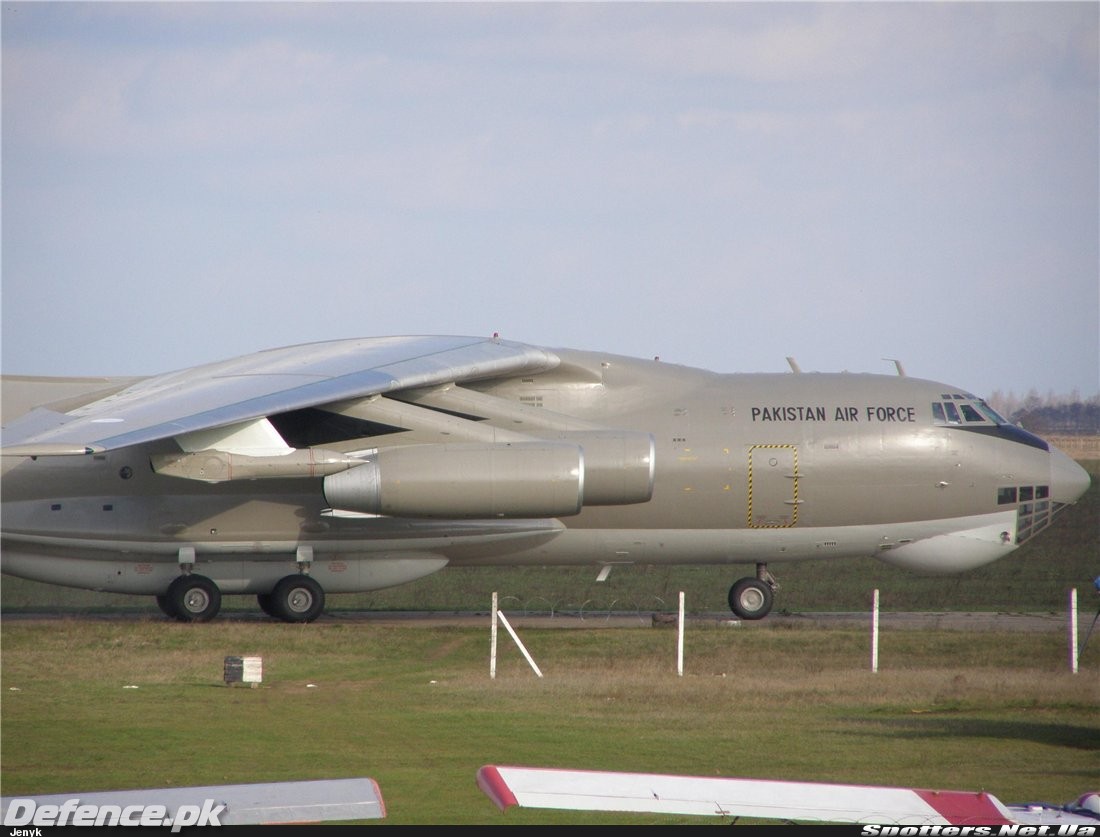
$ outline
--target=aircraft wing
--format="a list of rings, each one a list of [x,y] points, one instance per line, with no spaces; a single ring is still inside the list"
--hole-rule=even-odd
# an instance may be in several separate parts
[[[374,779],[359,778],[115,791],[4,798],[0,801],[0,820],[7,826],[30,823],[29,814],[41,806],[62,806],[69,800],[79,800],[70,804],[67,824],[72,824],[75,806],[117,806],[124,809],[130,806],[164,806],[175,825],[196,825],[195,817],[204,811],[217,813],[218,825],[310,823],[385,818],[385,808],[380,790]],[[189,806],[191,819],[179,809]]]
[[[744,817],[802,822],[907,825],[1013,824],[1009,810],[996,798],[984,792],[946,791],[804,782],[485,765],[477,772],[477,785],[502,811],[512,806],[559,809]]]
[[[4,427],[3,453],[10,455],[82,454],[109,450],[248,421],[274,414],[402,389],[550,369],[560,362],[554,354],[540,348],[494,338],[430,336],[406,336],[339,340],[281,348],[147,378],[115,394],[66,413],[39,408]]]

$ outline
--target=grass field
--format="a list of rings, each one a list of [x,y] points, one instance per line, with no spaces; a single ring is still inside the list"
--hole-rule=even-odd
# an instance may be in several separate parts
[[[197,626],[144,618],[80,618],[4,620],[2,640],[2,790],[4,795],[360,776],[379,781],[391,824],[712,823],[715,819],[496,809],[474,784],[478,767],[492,763],[988,790],[1004,801],[1069,801],[1100,784],[1100,644],[1085,647],[1077,674],[1068,671],[1063,632],[1013,633],[902,630],[882,633],[879,672],[870,671],[866,630],[699,624],[685,633],[684,675],[676,674],[675,630],[665,628],[527,629],[520,636],[544,674],[538,678],[510,642],[501,642],[496,678],[489,678],[489,627],[399,627],[347,620],[300,626],[237,619]],[[258,688],[223,683],[223,660],[230,655],[261,655],[264,681]]]
[[[360,597],[330,597],[330,615],[308,626],[234,617],[195,626],[168,621],[145,599],[105,596],[3,579],[0,630],[0,793],[10,795],[358,776],[377,779],[388,809],[386,824],[716,823],[717,819],[496,809],[475,786],[476,769],[488,763],[986,790],[1008,803],[1033,800],[1063,803],[1100,786],[1100,634],[1083,648],[1076,675],[1068,669],[1065,632],[883,630],[877,674],[869,670],[869,634],[865,628],[799,626],[780,620],[724,627],[720,620],[694,620],[685,634],[684,675],[676,674],[675,629],[656,627],[526,628],[520,635],[545,676],[538,678],[503,634],[496,678],[489,678],[489,619],[480,624],[399,626],[343,616],[354,609],[487,610],[494,589],[508,611],[672,611],[680,589],[693,612],[722,611],[730,568],[640,569],[617,573],[601,588],[588,573],[560,570],[446,570],[415,585]],[[871,562],[781,566],[778,611],[867,610],[871,588],[881,588],[883,610],[977,610],[1062,612],[1069,587],[1080,588],[1083,630],[1097,605],[1091,582],[1100,572],[1097,464],[1090,462],[1095,485],[1044,536],[996,564],[956,579],[924,579]],[[222,682],[223,660],[230,655],[261,655],[265,678],[257,689]],[[29,613],[52,606],[62,615],[44,619]]]

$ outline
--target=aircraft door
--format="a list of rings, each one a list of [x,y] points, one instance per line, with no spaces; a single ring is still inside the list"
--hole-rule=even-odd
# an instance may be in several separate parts
[[[748,527],[753,528],[783,528],[795,526],[798,522],[799,494],[798,452],[797,445],[766,444],[752,446],[749,450],[748,477]]]

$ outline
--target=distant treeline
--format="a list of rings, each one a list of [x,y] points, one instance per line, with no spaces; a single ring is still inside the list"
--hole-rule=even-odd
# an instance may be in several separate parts
[[[1005,395],[998,390],[988,400],[991,406],[1007,418],[1028,430],[1039,435],[1061,434],[1066,435],[1100,435],[1100,394],[1084,400],[1075,392],[1068,396],[1056,396],[1051,394],[1044,398],[1033,391],[1021,399],[1012,393]]]

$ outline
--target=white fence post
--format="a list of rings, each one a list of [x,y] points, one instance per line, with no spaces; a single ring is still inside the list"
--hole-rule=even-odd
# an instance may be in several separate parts
[[[493,591],[492,596],[491,644],[490,675],[491,679],[495,679],[496,673],[497,639],[497,624],[498,602],[498,593]]]
[[[685,607],[684,608],[685,596],[684,591],[680,591],[679,596],[678,631],[677,672],[679,676],[683,676],[684,627]]]
[[[491,653],[490,677],[495,679],[496,673],[497,639],[497,623],[502,623],[532,669],[538,677],[542,678],[543,674],[504,615],[499,609],[497,593],[495,591],[492,595]]]
[[[528,663],[539,678],[543,676],[541,671],[502,612],[497,611],[497,617],[504,626],[521,652]]]
[[[1072,587],[1070,591],[1069,612],[1069,643],[1070,665],[1072,673],[1078,673],[1078,635],[1077,624],[1078,620],[1077,603],[1077,589]]]
[[[879,589],[875,588],[873,592],[873,606],[872,615],[871,668],[873,673],[877,673],[878,669],[878,652],[879,630]]]

